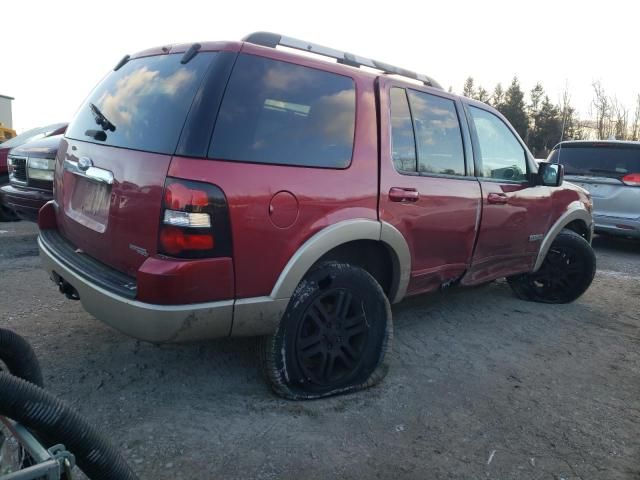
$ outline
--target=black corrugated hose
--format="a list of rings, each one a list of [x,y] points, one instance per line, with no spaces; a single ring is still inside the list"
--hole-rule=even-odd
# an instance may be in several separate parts
[[[28,381],[40,387],[43,387],[43,379],[39,363],[34,351],[26,340],[17,334],[10,330],[0,328],[0,359],[12,374]]]
[[[5,372],[0,372],[0,415],[11,418],[41,436],[56,443],[61,443],[74,454],[79,467],[91,480],[138,480],[136,476],[122,457],[106,440],[73,409],[36,384]],[[0,348],[0,359],[5,363],[12,373],[24,372],[42,384],[42,376],[33,351],[24,339],[16,340],[8,335],[4,329],[0,329],[2,338],[18,347],[25,359],[23,364],[18,354],[9,347],[9,353],[5,356],[5,350]],[[35,360],[35,371],[33,366]]]

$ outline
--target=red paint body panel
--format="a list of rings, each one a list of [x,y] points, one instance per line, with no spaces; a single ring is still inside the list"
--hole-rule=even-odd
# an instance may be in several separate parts
[[[10,150],[10,148],[1,148],[1,143],[0,146],[0,176],[8,175],[7,157]],[[7,180],[8,182],[8,177]]]
[[[407,241],[412,256],[411,277],[408,289],[409,295],[431,291],[448,282],[458,279],[470,265],[481,207],[481,196],[480,185],[474,177],[460,178],[400,174],[395,170],[391,156],[390,136],[384,132],[390,132],[390,118],[388,108],[381,112],[380,219],[391,224],[401,232]],[[390,201],[389,192],[394,187],[414,189],[420,194],[416,201],[400,202]],[[389,105],[389,88],[395,84],[390,80],[381,80],[380,105]],[[435,92],[425,89],[425,91],[452,98],[440,91]]]
[[[240,298],[266,295],[270,293],[281,271],[302,243],[323,228],[342,220],[358,218],[377,219],[377,144],[375,100],[372,82],[356,79],[356,139],[351,166],[343,170],[257,164],[228,161],[174,158],[169,169],[169,176],[213,183],[220,187],[225,193],[230,212],[236,284],[236,296]],[[298,201],[298,214],[292,226],[285,228],[276,227],[270,218],[269,207],[273,195],[282,190],[290,191]]]
[[[40,212],[40,228],[59,228],[65,237],[90,256],[138,280],[138,300],[160,304],[183,304],[269,295],[286,264],[305,241],[324,228],[340,221],[364,218],[389,222],[406,238],[412,259],[408,294],[427,292],[463,277],[463,284],[475,284],[531,269],[540,244],[528,241],[530,235],[544,234],[573,200],[586,201],[586,196],[577,189],[539,187],[483,182],[474,177],[400,175],[394,168],[391,156],[388,88],[397,80],[349,67],[270,48],[236,42],[203,43],[201,50],[240,51],[352,77],[356,85],[356,124],[352,163],[344,170],[254,163],[153,154],[67,139],[60,144],[55,180],[58,208],[54,218],[54,203],[47,204]],[[167,176],[213,184],[225,193],[231,227],[233,257],[191,260],[170,259],[157,254],[163,187]],[[103,203],[91,200],[98,187],[63,169],[65,159],[76,161],[81,157],[90,157],[95,166],[113,172],[114,182]],[[137,57],[186,51],[192,44],[146,50],[133,56]],[[391,200],[389,193],[394,188],[414,191],[406,202]],[[399,82],[401,87],[414,88],[455,100],[456,96],[437,90]],[[488,203],[489,193],[507,196],[504,204]],[[467,150],[467,164],[472,164],[472,153]]]
[[[157,239],[163,189],[171,156],[141,152],[89,143],[66,138],[60,143],[55,178],[55,187],[58,193],[57,200],[61,207],[58,211],[58,225],[62,233],[71,243],[98,260],[130,276],[134,276],[146,258],[129,246],[144,248],[150,256],[157,252]],[[75,161],[84,156],[91,158],[94,166],[111,171],[114,176],[114,182],[109,191],[103,191],[103,195],[108,195],[108,203],[97,212],[92,212],[91,196],[96,195],[100,188],[105,187],[63,170],[64,159]]]
[[[233,287],[234,283],[232,258],[224,258],[189,260],[182,260],[152,257],[144,261],[137,273],[137,299],[144,302],[155,304],[185,304],[232,299],[234,294]]]

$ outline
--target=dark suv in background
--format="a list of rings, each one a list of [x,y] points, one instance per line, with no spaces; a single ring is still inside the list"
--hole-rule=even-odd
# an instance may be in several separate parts
[[[9,184],[0,187],[0,203],[6,208],[11,210],[21,219],[37,222],[38,212],[42,206],[53,198],[53,180],[56,154],[62,135],[53,135],[29,142],[10,151],[7,160],[9,175]]]
[[[593,212],[596,232],[621,236],[640,238],[640,142],[628,141],[609,141],[570,141],[562,142],[554,147],[547,161],[551,163],[559,163],[564,166],[566,179],[588,190],[593,198],[594,208]]]
[[[9,183],[9,173],[8,156],[10,151],[29,142],[48,137],[62,134],[66,131],[67,123],[58,123],[32,129],[22,133],[0,145],[0,186]],[[13,220],[17,217],[11,207],[3,203],[2,192],[0,192],[0,221]],[[25,166],[24,175],[28,174],[27,170],[28,166]],[[49,158],[55,158],[55,151],[53,155],[49,155]],[[50,190],[50,185],[46,188]],[[41,167],[41,164],[36,165]]]
[[[506,276],[517,295],[527,300],[554,303],[572,302],[589,287],[595,272],[595,258],[590,243],[592,229],[591,200],[583,189],[562,182],[562,165],[536,164],[519,136],[500,113],[488,105],[445,92],[432,78],[366,58],[279,35],[259,32],[240,42],[218,42],[158,47],[125,57],[90,94],[61,141],[56,163],[54,200],[41,208],[39,246],[44,266],[63,294],[80,301],[90,313],[128,335],[153,342],[179,342],[226,336],[259,336],[262,367],[275,392],[291,398],[315,398],[371,386],[386,374],[393,336],[391,305],[406,297],[457,285],[476,285]]]

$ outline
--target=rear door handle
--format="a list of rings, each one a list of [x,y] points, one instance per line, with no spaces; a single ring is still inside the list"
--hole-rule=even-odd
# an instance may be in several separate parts
[[[408,188],[392,187],[389,191],[389,199],[394,202],[416,202],[419,198],[419,192],[414,188]]]
[[[502,193],[489,193],[488,198],[487,196],[488,203],[493,204],[507,204],[509,199],[508,198],[506,194]]]

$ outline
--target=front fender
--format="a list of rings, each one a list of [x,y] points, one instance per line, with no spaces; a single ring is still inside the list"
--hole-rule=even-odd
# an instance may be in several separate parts
[[[591,213],[587,210],[582,202],[578,201],[574,201],[569,205],[567,210],[561,215],[551,227],[545,236],[541,244],[533,270],[535,272],[540,268],[553,242],[559,233],[568,225],[576,220],[584,222],[591,233],[590,238],[592,237],[593,231],[593,219]]]

